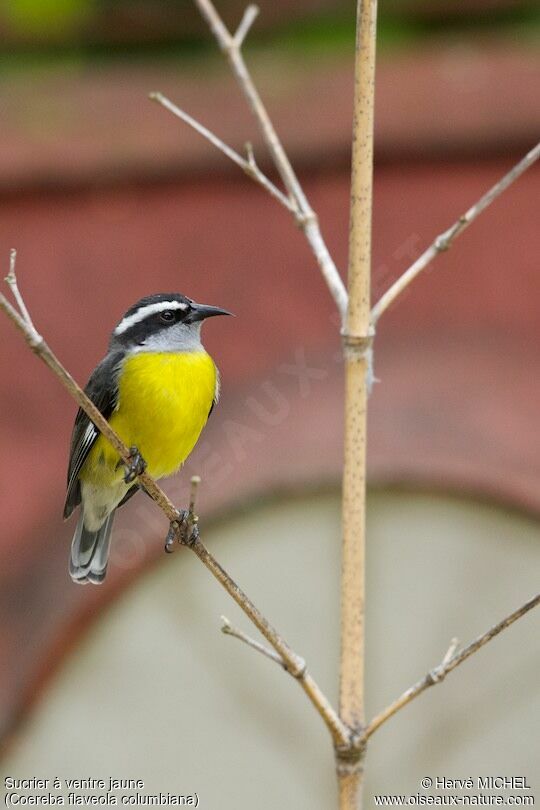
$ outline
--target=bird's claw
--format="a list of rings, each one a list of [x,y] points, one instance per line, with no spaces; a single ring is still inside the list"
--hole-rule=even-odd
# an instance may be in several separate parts
[[[173,553],[175,541],[178,541],[181,545],[192,546],[199,537],[199,530],[196,516],[189,512],[189,510],[179,509],[177,520],[171,521],[165,544],[165,553]]]
[[[131,446],[129,453],[129,462],[125,466],[124,480],[126,484],[130,484],[140,475],[144,472],[147,466],[137,447]]]
[[[196,542],[199,538],[200,534],[198,524],[195,519],[195,521],[189,523],[188,528],[185,539],[183,540],[183,544],[187,545],[188,547],[192,547]]]
[[[178,512],[178,516],[176,520],[170,522],[169,530],[166,539],[164,548],[166,553],[172,553],[174,550],[174,545],[176,541],[180,539],[180,533],[187,524],[189,511],[180,509]]]

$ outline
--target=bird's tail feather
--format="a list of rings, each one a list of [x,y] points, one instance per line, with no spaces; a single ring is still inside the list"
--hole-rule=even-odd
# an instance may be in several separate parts
[[[84,517],[82,509],[72,542],[69,566],[69,571],[73,581],[83,585],[89,582],[100,584],[104,579],[106,574],[109,555],[111,533],[115,510],[112,511],[103,524],[96,532],[89,531],[84,525]]]

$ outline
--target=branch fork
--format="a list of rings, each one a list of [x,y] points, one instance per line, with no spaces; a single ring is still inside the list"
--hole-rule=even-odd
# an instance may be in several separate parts
[[[243,17],[237,29],[235,34],[232,38],[230,47],[240,50],[245,39],[251,27],[258,15],[260,11],[259,7],[253,4],[251,4],[245,9]]]
[[[11,249],[10,254],[9,272],[5,279],[11,291],[18,308],[18,312],[7,300],[3,295],[1,296],[3,307],[11,319],[20,327],[22,321],[28,332],[28,342],[31,348],[35,350],[44,342],[42,337],[35,328],[19,289],[16,274],[16,263],[17,253],[16,249]]]
[[[245,63],[242,53],[242,46],[249,31],[258,14],[258,8],[252,4],[247,7],[234,35],[228,30],[211,0],[193,0],[206,21],[221,50],[226,56],[234,76],[258,125],[275,167],[282,180],[286,193],[282,191],[258,168],[251,146],[246,147],[247,159],[224,143],[221,139],[160,93],[152,93],[149,97],[159,103],[203,136],[238,166],[291,213],[304,233],[343,321],[347,310],[348,296],[344,283],[324,241],[317,218],[296,175]]]
[[[458,647],[459,643],[457,638],[453,638],[447,651],[443,659],[440,664],[432,669],[428,674],[429,677],[433,685],[434,685],[443,681],[447,674],[446,667],[454,655]]]
[[[236,638],[276,663],[280,666],[294,678],[299,679],[303,678],[306,674],[307,666],[306,660],[295,653],[295,659],[287,663],[280,655],[270,648],[255,640],[239,629],[233,626],[225,616],[221,616],[222,625],[220,630],[223,634]]]
[[[389,719],[428,688],[442,682],[447,675],[494,638],[534,608],[540,605],[540,592],[493,626],[465,647],[458,651],[458,639],[453,639],[448,650],[440,664],[429,671],[427,675],[407,690],[391,704],[372,719],[364,731],[364,736],[366,740]]]

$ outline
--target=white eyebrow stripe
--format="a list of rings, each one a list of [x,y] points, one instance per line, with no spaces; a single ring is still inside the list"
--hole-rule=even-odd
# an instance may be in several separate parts
[[[129,316],[125,317],[114,330],[114,334],[118,335],[122,334],[136,324],[145,319],[149,316],[167,310],[186,310],[188,305],[178,301],[162,301],[144,306],[140,308],[135,312]]]

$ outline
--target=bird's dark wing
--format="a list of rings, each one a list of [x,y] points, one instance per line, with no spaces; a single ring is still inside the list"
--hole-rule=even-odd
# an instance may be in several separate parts
[[[221,385],[219,369],[215,366],[216,374],[216,385],[213,400],[207,418],[209,418],[218,402],[219,398]]]
[[[71,440],[70,455],[67,480],[67,492],[64,510],[64,518],[68,518],[81,500],[79,474],[90,450],[100,433],[82,409],[77,412]],[[87,395],[96,406],[105,418],[109,418],[117,404],[118,394],[117,379],[121,362],[124,356],[124,352],[116,352],[108,355],[96,368],[92,374],[84,390]]]

